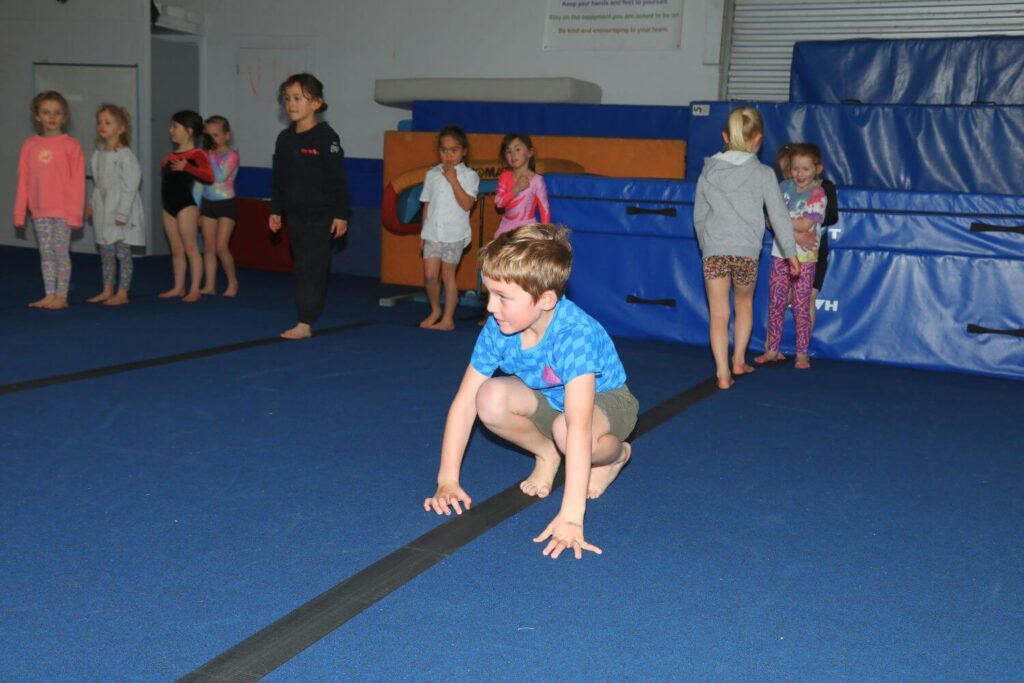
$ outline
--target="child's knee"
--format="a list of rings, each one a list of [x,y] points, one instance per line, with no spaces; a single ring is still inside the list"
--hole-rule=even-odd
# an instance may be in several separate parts
[[[509,393],[503,382],[489,380],[482,385],[476,394],[476,406],[479,419],[485,424],[491,425],[500,423],[509,414]]]

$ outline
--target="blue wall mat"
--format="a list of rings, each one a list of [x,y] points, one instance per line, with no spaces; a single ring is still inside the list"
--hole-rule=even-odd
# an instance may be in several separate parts
[[[345,165],[353,206],[370,207],[380,207],[383,191],[383,161],[378,159],[356,158],[346,157]],[[236,192],[239,197],[254,198],[270,198],[271,192],[272,169],[268,168],[243,166],[239,170],[236,182]]]
[[[1024,197],[874,191],[839,188],[840,223],[830,229],[830,265],[818,302],[818,320],[812,343],[813,355],[1024,378],[1024,337],[1024,302],[1012,293],[1024,291]],[[550,174],[546,177],[553,215],[572,230],[575,257],[568,295],[616,335],[706,345],[708,318],[699,251],[693,230],[692,205],[695,183],[688,181],[659,181]],[[752,352],[764,346],[771,233],[766,233],[756,298]],[[792,325],[788,321],[782,349],[793,352]]]
[[[501,134],[519,132],[534,135],[686,140],[688,136],[690,111],[688,107],[664,106],[505,103],[436,101],[415,101],[413,105],[413,130],[418,131],[437,131],[447,125],[454,124],[462,126],[467,132]]]
[[[1020,164],[1021,142],[1024,138],[1024,106],[1002,107],[979,106],[967,107],[713,102],[693,103],[694,110],[702,113],[691,118],[687,150],[687,177],[696,180],[702,170],[704,158],[722,150],[721,133],[731,109],[744,104],[758,108],[764,120],[765,132],[761,158],[770,164],[779,145],[789,141],[813,142],[822,148],[827,175],[839,185],[926,192],[983,193],[1015,195],[1024,194],[1024,164]]]
[[[854,100],[867,104],[956,104],[969,105],[979,101],[1002,105],[1024,103],[1024,37],[994,36],[988,37],[924,39],[821,41],[798,42],[794,45],[790,83],[790,102],[837,103]]]
[[[379,278],[381,261],[381,240],[380,235],[381,223],[379,207],[363,207],[355,206],[349,222],[349,229],[345,237],[335,242],[330,268],[332,272],[362,277]]]

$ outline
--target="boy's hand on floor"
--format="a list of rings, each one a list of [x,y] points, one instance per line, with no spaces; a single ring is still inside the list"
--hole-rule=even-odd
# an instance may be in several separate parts
[[[585,539],[582,524],[565,520],[560,515],[555,518],[539,536],[534,538],[534,542],[540,543],[550,538],[547,545],[542,554],[556,560],[563,551],[571,548],[576,559],[582,559],[582,551],[587,550],[600,555],[604,552],[598,547],[588,543]]]
[[[451,515],[453,508],[456,513],[461,515],[463,511],[462,506],[467,510],[471,507],[471,497],[456,483],[444,483],[439,485],[435,495],[424,500],[423,506],[425,511],[433,511],[438,514]]]

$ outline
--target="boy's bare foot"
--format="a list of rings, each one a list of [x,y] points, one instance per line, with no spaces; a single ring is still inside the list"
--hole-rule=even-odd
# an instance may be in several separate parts
[[[611,464],[592,467],[588,487],[588,499],[595,499],[601,496],[607,488],[616,478],[621,470],[629,460],[631,456],[631,446],[628,442],[623,442],[619,460]]]
[[[732,374],[735,375],[749,374],[755,371],[754,367],[744,362],[736,363],[734,362],[732,366]]]
[[[46,308],[56,297],[56,295],[49,294],[36,301],[28,303],[28,307],[42,308]]]
[[[215,295],[216,293],[215,288],[211,287],[207,287],[209,288],[204,288],[199,290],[199,294],[204,295]]]
[[[164,292],[163,292],[158,295],[159,298],[174,298],[181,297],[184,293],[183,289],[173,288]]]
[[[776,351],[765,351],[762,355],[755,357],[754,361],[758,364],[762,364],[780,361],[785,361],[786,359],[784,355]]]
[[[723,390],[731,388],[735,381],[730,374],[724,377],[717,377],[718,388]]]
[[[281,333],[280,336],[285,339],[297,340],[311,337],[312,333],[311,326],[304,323],[298,323],[293,327]]]
[[[181,299],[185,302],[190,303],[199,301],[201,298],[201,293],[198,291],[193,291]]]
[[[223,292],[223,296],[228,297],[235,297],[238,292],[238,283],[229,284],[225,291]]]
[[[560,458],[557,454],[536,457],[536,462],[534,470],[529,477],[520,483],[520,489],[528,495],[544,498],[549,495],[560,463]]]
[[[86,301],[89,303],[94,303],[103,302],[111,298],[114,294],[113,290],[104,289],[101,293],[87,299]]]
[[[452,331],[455,329],[454,320],[443,319],[430,326],[429,329],[441,331]]]
[[[105,306],[114,306],[129,304],[128,294],[124,291],[118,291],[116,294],[110,297],[103,302]]]
[[[806,354],[797,354],[796,357],[794,367],[797,369],[809,369],[810,367],[809,356]]]
[[[443,313],[439,310],[432,310],[429,315],[420,322],[419,325],[420,328],[428,329],[432,327],[440,318]]]
[[[67,298],[64,296],[55,295],[51,301],[47,304],[39,306],[48,310],[59,310],[68,308]]]

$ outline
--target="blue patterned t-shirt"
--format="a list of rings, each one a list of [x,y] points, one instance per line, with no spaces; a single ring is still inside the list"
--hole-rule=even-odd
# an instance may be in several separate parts
[[[521,333],[504,335],[493,317],[489,317],[478,338],[471,357],[471,365],[482,374],[491,376],[498,367],[507,374],[516,376],[532,389],[540,390],[553,409],[564,413],[565,385],[573,379],[584,374],[594,374],[596,393],[610,391],[625,385],[626,373],[611,339],[601,325],[564,296],[556,305],[551,322],[539,343],[528,349],[522,349]]]

